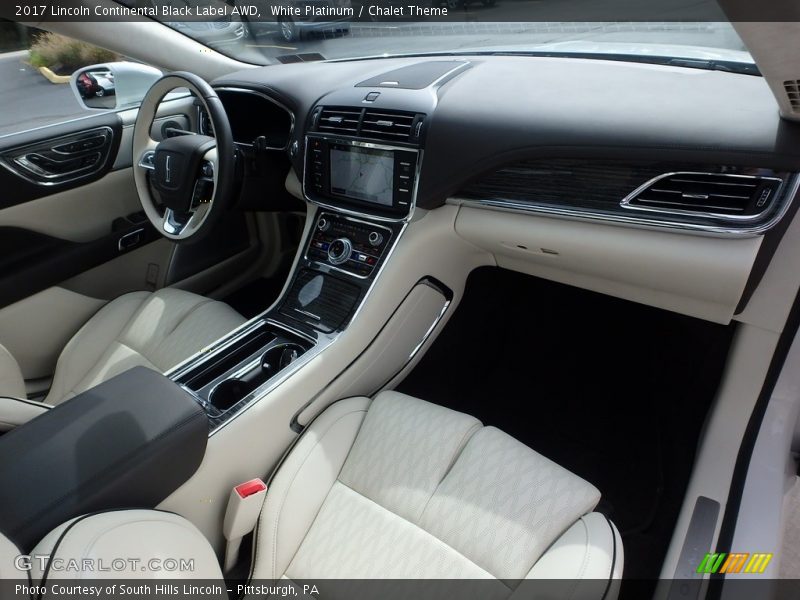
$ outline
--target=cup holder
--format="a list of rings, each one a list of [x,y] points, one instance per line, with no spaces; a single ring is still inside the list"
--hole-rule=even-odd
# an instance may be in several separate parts
[[[209,399],[211,404],[221,412],[224,412],[232,407],[252,391],[255,387],[248,382],[238,379],[229,379],[224,381],[214,388]]]
[[[241,373],[235,378],[228,379],[218,384],[211,392],[209,396],[209,403],[221,413],[230,409],[252,392],[300,357],[307,350],[303,346],[293,343],[282,343],[269,348],[261,357],[257,365],[245,373]]]

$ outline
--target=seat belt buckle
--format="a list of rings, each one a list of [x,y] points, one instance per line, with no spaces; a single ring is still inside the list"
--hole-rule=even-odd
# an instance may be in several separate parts
[[[267,486],[261,479],[257,478],[238,485],[232,489],[228,502],[223,525],[223,534],[228,541],[236,540],[251,532],[255,527],[266,496]]]

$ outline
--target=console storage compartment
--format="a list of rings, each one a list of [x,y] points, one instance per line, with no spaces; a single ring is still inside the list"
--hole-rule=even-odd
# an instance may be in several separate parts
[[[208,438],[209,424],[206,414],[192,396],[164,376],[144,367],[136,367],[64,402],[0,438],[0,530],[24,551],[30,550],[43,536],[60,524],[74,517],[96,511],[134,507],[153,508],[193,475],[203,459]]]

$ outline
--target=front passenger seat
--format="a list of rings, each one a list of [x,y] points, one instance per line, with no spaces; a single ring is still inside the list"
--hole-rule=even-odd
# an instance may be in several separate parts
[[[245,322],[245,318],[224,303],[174,288],[165,288],[155,292],[134,292],[123,295],[104,306],[76,333],[63,350],[58,360],[51,388],[44,402],[46,408],[64,401],[134,366],[144,366],[164,373]],[[0,344],[0,397],[6,397],[0,404],[0,431],[13,427],[19,419],[10,415],[32,410],[42,412],[42,405],[25,400],[25,390],[23,376],[14,358]],[[23,403],[15,403],[8,398],[23,398]]]
[[[517,600],[523,598],[578,598],[610,600],[616,596],[623,566],[622,540],[612,522],[593,510],[601,495],[594,486],[493,427],[485,427],[473,417],[395,392],[382,392],[376,399],[352,398],[335,403],[314,420],[278,468],[269,486],[254,537],[250,586],[256,587],[282,578],[287,585],[320,582],[322,597],[377,597],[400,597],[374,580],[424,580],[428,579],[471,580],[461,594],[444,594],[448,588],[438,587],[440,598],[451,596]],[[80,517],[51,531],[30,553],[71,561],[125,556],[200,557],[201,569],[174,576],[221,580],[220,567],[203,558],[214,555],[193,526],[180,517],[154,511],[122,510]],[[145,580],[159,575],[135,570],[96,575]],[[59,576],[81,579],[85,573],[71,572]],[[48,575],[33,572],[34,585]],[[413,587],[404,587],[405,597],[413,597]],[[4,567],[0,543],[0,574]]]
[[[494,427],[485,427],[474,417],[395,392],[382,392],[376,399],[354,398],[334,403],[310,425],[271,480],[254,539],[252,577],[257,580],[400,579],[495,579],[497,585],[486,588],[504,597],[527,579],[584,581],[587,597],[607,597],[613,579],[621,578],[623,560],[622,541],[613,523],[600,513],[592,512],[601,496],[594,486]]]

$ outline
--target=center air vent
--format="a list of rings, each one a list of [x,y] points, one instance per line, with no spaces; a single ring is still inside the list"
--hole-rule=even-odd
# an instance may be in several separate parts
[[[422,122],[421,115],[397,111],[389,111],[367,109],[362,120],[361,136],[393,141],[401,141],[406,142],[418,139],[421,132]]]
[[[316,130],[323,133],[332,133],[355,137],[392,142],[419,144],[423,132],[424,115],[417,113],[374,108],[364,109],[352,107],[323,107],[315,118]]]
[[[737,175],[683,172],[662,175],[643,185],[622,202],[622,207],[665,212],[688,213],[725,216],[753,217],[766,211],[772,204],[782,183],[778,178]]]
[[[317,122],[317,129],[322,132],[339,133],[345,135],[356,135],[358,130],[363,110],[358,108],[338,107],[326,107],[322,109]]]

